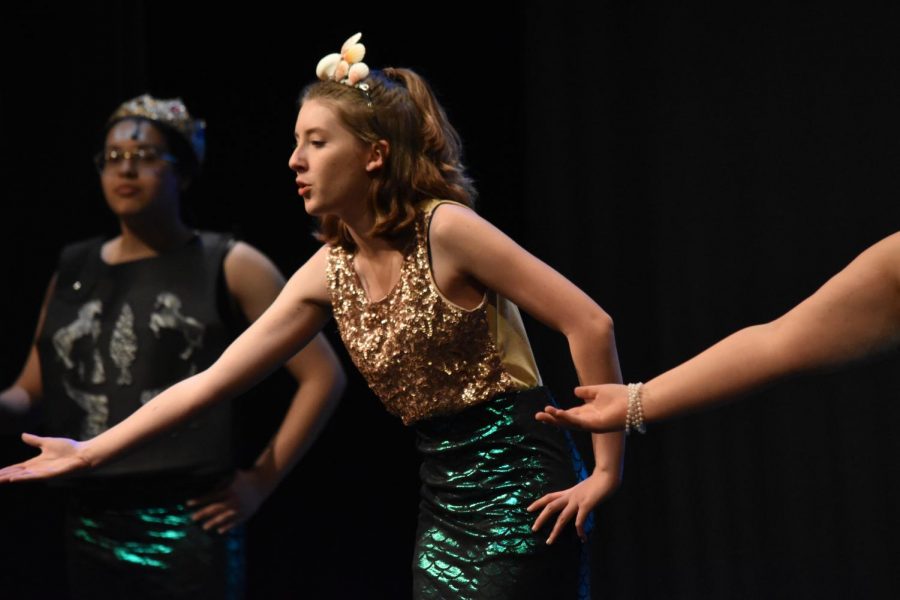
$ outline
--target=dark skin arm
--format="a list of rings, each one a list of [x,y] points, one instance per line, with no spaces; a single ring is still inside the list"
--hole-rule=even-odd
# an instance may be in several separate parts
[[[330,345],[320,333],[300,352],[285,363],[285,367],[298,383],[298,388],[278,430],[250,469],[239,471],[228,487],[190,501],[189,505],[202,507],[192,515],[206,529],[214,529],[222,533],[248,520],[306,452],[333,411],[345,385],[344,371]],[[284,287],[284,278],[268,258],[253,247],[239,242],[226,258],[224,266],[227,284],[249,322],[253,322],[263,314]]]
[[[40,363],[37,350],[37,340],[42,330],[46,316],[47,306],[56,284],[56,274],[50,280],[41,308],[33,341],[24,365],[18,377],[11,386],[0,392],[0,429],[12,429],[12,425],[27,413],[40,402],[43,393]]]

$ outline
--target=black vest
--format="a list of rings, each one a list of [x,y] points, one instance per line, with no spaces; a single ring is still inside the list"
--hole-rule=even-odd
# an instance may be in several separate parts
[[[222,264],[234,240],[228,235],[201,232],[182,247],[158,256],[115,265],[105,264],[100,255],[103,239],[97,238],[67,246],[61,253],[55,288],[38,342],[44,396],[43,411],[49,435],[88,439],[117,424],[167,387],[210,366],[240,331],[234,303],[225,284]],[[90,474],[90,479],[123,475],[211,475],[231,470],[234,462],[232,403],[222,402],[175,430]]]

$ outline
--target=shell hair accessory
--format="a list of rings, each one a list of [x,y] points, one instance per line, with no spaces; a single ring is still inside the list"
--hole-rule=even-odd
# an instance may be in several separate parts
[[[365,55],[365,46],[358,41],[362,38],[362,33],[357,33],[345,41],[339,53],[328,54],[319,61],[316,68],[316,74],[319,80],[330,80],[359,88],[366,92],[368,86],[362,82],[369,74],[369,67],[362,61]]]

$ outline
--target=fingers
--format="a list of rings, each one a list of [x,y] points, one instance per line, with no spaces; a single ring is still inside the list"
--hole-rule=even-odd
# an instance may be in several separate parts
[[[221,503],[213,503],[205,506],[201,509],[194,512],[191,516],[192,520],[196,522],[201,521],[206,521],[218,515],[222,511],[226,509],[226,505]]]
[[[237,516],[237,511],[233,509],[229,509],[224,511],[214,518],[203,524],[204,529],[208,531],[214,529],[219,533],[223,533],[233,526]]]
[[[214,492],[195,498],[191,498],[185,504],[189,507],[207,505],[217,502],[222,502],[228,499],[228,490],[222,490]]]
[[[28,467],[26,462],[21,464],[8,467],[0,471],[0,482],[6,482],[10,483],[24,481],[39,479],[50,477],[54,474],[55,470],[49,469],[48,468],[35,470]]]
[[[224,533],[238,524],[238,518],[239,514],[237,510],[226,505],[215,505],[218,509],[211,514],[215,515],[203,522],[202,528],[207,531],[214,529],[219,533]]]
[[[16,476],[20,474],[25,470],[22,464],[16,464],[0,469],[0,483],[11,482],[16,480]]]
[[[55,470],[52,466],[43,464],[39,456],[35,458],[13,465],[0,469],[0,482],[10,482],[27,480],[41,478],[51,475]]]
[[[545,410],[536,414],[535,418],[540,421],[560,427],[574,429],[584,430],[589,428],[582,414],[585,410],[585,406],[578,406],[566,410],[550,407],[545,408]]]
[[[553,417],[543,412],[539,412],[534,415],[536,420],[549,425],[555,425],[557,424]]]
[[[552,405],[546,405],[543,410],[536,413],[535,415],[535,419],[553,425],[559,425],[558,415],[564,411]]]
[[[584,406],[576,406],[566,410],[561,411],[555,416],[561,425],[568,428],[583,429],[587,429],[584,417],[591,408]]]
[[[532,512],[538,509],[543,507],[554,500],[560,497],[564,492],[560,491],[561,492],[554,492],[546,495],[537,500],[527,507],[527,512]]]
[[[39,448],[43,447],[43,438],[32,434],[23,432],[21,435],[21,440],[25,443],[31,446]]]
[[[597,391],[597,385],[590,385],[588,386],[579,386],[574,389],[574,395],[583,400],[587,401],[595,399]]]
[[[48,476],[46,472],[36,471],[29,469],[22,469],[20,472],[10,477],[9,481],[12,482],[25,481],[45,478]]]
[[[546,542],[548,545],[554,542],[567,522],[578,512],[578,505],[574,503],[569,503],[560,513],[552,530]]]
[[[221,497],[221,501],[213,501],[191,515],[191,519],[195,522],[199,523],[204,530],[209,531],[214,529],[219,533],[224,533],[240,523],[240,512],[237,506],[228,501],[227,494],[214,494]],[[187,503],[189,504],[196,501],[192,500]]]
[[[532,527],[532,531],[538,531],[551,519],[553,515],[565,507],[568,501],[567,498],[562,496],[561,492],[556,499],[546,505],[541,513],[535,521]]]
[[[575,521],[575,525],[577,534],[582,543],[587,543],[587,535],[584,529],[584,526],[590,514],[590,510],[587,510],[583,507],[579,506]]]
[[[528,512],[543,507],[543,509],[535,521],[531,529],[536,532],[543,528],[556,515],[556,521],[546,541],[547,545],[554,543],[563,530],[566,524],[574,518],[574,523],[578,537],[583,543],[587,543],[587,535],[585,531],[585,525],[591,513],[591,505],[578,500],[578,494],[570,493],[578,488],[547,494],[528,507]]]

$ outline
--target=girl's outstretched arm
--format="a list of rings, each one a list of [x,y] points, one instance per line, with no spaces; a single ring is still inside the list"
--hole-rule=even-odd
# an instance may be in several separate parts
[[[812,295],[781,317],[769,323],[748,327],[733,334],[697,356],[651,380],[643,386],[641,394],[645,419],[654,421],[716,404],[786,375],[842,363],[865,356],[896,343],[900,337],[900,232],[879,242],[865,251]],[[624,386],[599,385],[576,388],[576,394],[587,402],[583,405],[564,411],[549,407],[536,416],[539,420],[558,425],[595,431],[621,430],[624,426],[627,392]]]
[[[41,454],[30,460],[0,470],[0,482],[51,477],[97,466],[183,421],[215,402],[238,395],[263,378],[306,345],[322,328],[330,315],[329,298],[325,276],[327,248],[323,247],[292,277],[274,303],[240,336],[235,340],[215,363],[206,370],[171,387],[117,425],[91,440],[80,442],[58,438],[42,438],[23,433],[23,441],[41,449]]]

